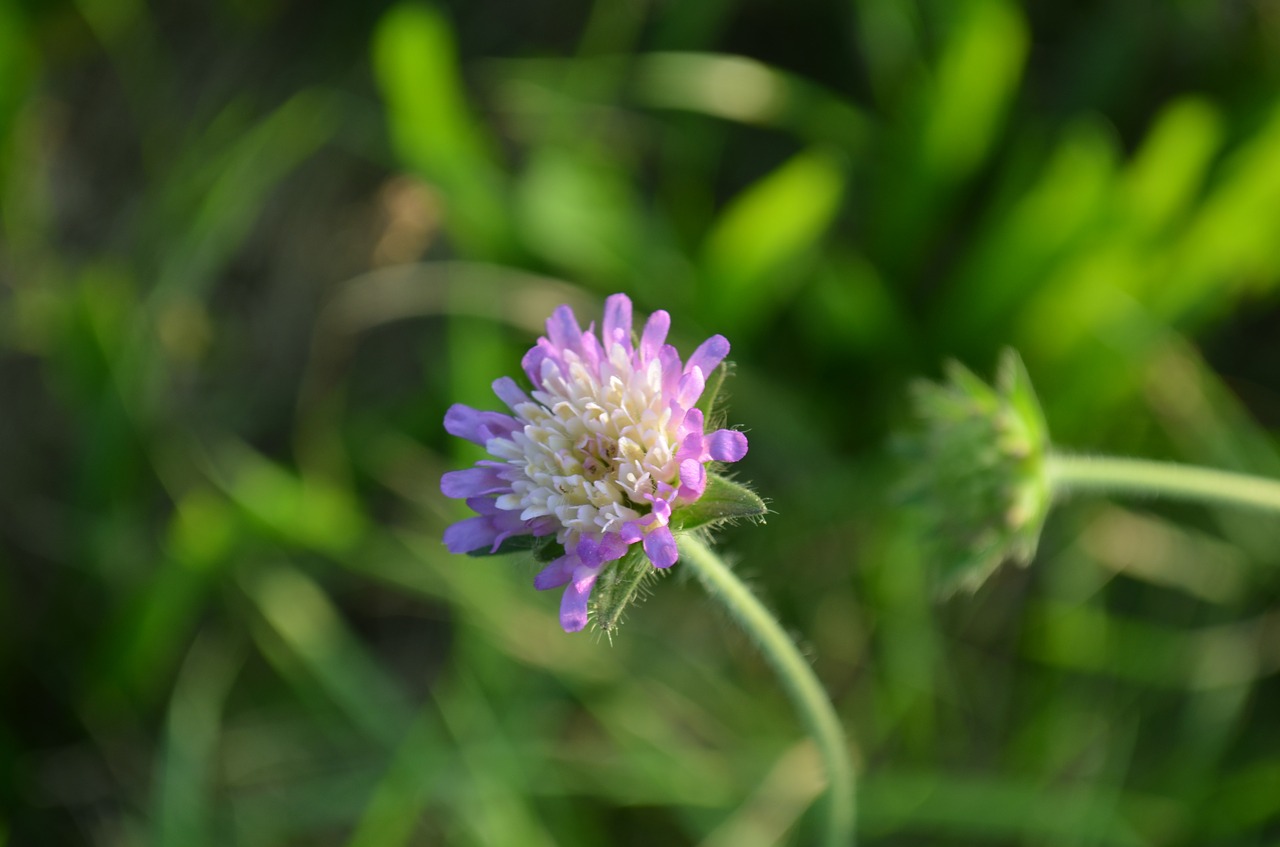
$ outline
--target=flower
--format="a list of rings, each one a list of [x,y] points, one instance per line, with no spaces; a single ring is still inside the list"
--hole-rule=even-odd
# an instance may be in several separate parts
[[[978,588],[1004,560],[1026,565],[1033,558],[1050,504],[1050,486],[1046,466],[1049,444],[1047,425],[1023,363],[1016,352],[1008,348],[1001,354],[994,385],[990,385],[956,362],[948,362],[946,383],[920,381],[913,386],[915,412],[923,427],[915,434],[899,441],[901,452],[912,461],[913,472],[906,488],[927,528],[923,534],[938,546],[930,558],[941,570],[942,589]]]
[[[638,542],[654,568],[669,568],[680,556],[672,530],[672,512],[699,500],[708,488],[708,462],[736,462],[748,452],[745,434],[728,428],[706,433],[704,412],[696,406],[711,376],[729,352],[729,342],[719,334],[705,340],[683,364],[676,348],[665,342],[671,318],[664,310],[652,313],[638,339],[633,338],[631,301],[624,294],[607,298],[599,338],[592,323],[584,333],[569,306],[559,306],[547,321],[547,332],[523,358],[522,366],[534,389],[527,393],[510,378],[497,379],[492,387],[511,413],[481,411],[459,404],[449,408],[444,421],[447,432],[483,446],[493,458],[442,476],[443,494],[462,499],[479,514],[448,527],[443,538],[450,552],[498,551],[508,539],[553,537],[564,551],[534,577],[539,591],[564,586],[559,620],[567,633],[585,628],[592,589],[605,566],[622,558]]]

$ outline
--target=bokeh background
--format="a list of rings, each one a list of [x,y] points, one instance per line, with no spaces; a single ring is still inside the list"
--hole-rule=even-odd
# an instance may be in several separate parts
[[[496,407],[488,383],[512,373],[554,304],[570,302],[587,321],[610,292],[627,291],[641,310],[669,309],[682,350],[719,331],[734,342],[731,417],[752,439],[739,473],[772,502],[768,524],[725,531],[721,546],[806,648],[851,734],[860,772],[861,840],[880,845],[1265,845],[1280,839],[1280,525],[1273,519],[1163,503],[1073,501],[1055,510],[1032,566],[1004,569],[973,596],[934,597],[925,540],[899,503],[892,434],[909,422],[906,385],[953,356],[986,373],[1005,344],[1023,352],[1058,444],[1280,474],[1280,4],[1274,0],[1135,2],[972,0],[309,2],[298,0],[0,2],[0,845],[802,845],[812,840],[822,779],[788,702],[746,639],[679,573],[661,581],[613,639],[559,631],[556,596],[531,590],[531,562],[449,556],[439,536],[465,510],[439,495],[438,476],[478,457],[440,427],[449,403]]]

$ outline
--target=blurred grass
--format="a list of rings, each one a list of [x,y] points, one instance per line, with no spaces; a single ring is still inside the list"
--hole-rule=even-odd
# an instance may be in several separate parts
[[[488,383],[510,373],[557,302],[590,321],[605,294],[625,289],[642,310],[668,308],[682,350],[719,331],[735,344],[730,418],[752,437],[741,471],[772,503],[769,525],[727,531],[723,547],[809,651],[856,743],[865,843],[1270,845],[1280,836],[1277,526],[1252,517],[1154,503],[1069,503],[1053,514],[1036,563],[941,605],[930,599],[919,531],[892,501],[898,472],[882,447],[904,417],[904,381],[956,355],[983,372],[1004,344],[1021,348],[1061,443],[1280,475],[1276,284],[1280,282],[1280,31],[1272,6],[1186,2],[1145,10],[1003,0],[821,2],[790,10],[727,0],[686,4],[370,4],[29,2],[0,1],[0,638],[0,844],[808,844],[822,777],[786,703],[750,646],[680,575],[662,581],[612,642],[559,632],[554,598],[531,591],[532,563],[448,556],[439,535],[464,510],[438,493],[438,475],[479,455],[440,429],[450,402],[494,406]]]

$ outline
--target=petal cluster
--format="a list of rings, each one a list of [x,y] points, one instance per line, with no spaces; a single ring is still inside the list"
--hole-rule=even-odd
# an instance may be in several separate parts
[[[669,525],[673,509],[697,500],[707,487],[707,462],[734,462],[746,455],[747,441],[741,432],[723,429],[707,433],[702,412],[696,406],[710,375],[729,353],[729,343],[719,334],[708,339],[685,361],[666,340],[670,322],[667,312],[654,311],[637,337],[633,334],[632,305],[624,294],[608,297],[598,336],[593,322],[584,333],[569,306],[558,307],[547,322],[547,330],[521,362],[533,389],[527,393],[510,378],[497,379],[493,388],[510,413],[482,411],[455,404],[445,416],[446,431],[484,446],[491,458],[443,476],[441,489],[447,496],[464,499],[478,514],[446,529],[444,542],[453,553],[497,548],[507,539],[519,535],[554,536],[566,551],[537,575],[534,586],[541,590],[564,586],[560,623],[567,632],[585,628],[591,591],[602,569],[639,543],[654,567],[666,568],[678,561],[677,547]]]

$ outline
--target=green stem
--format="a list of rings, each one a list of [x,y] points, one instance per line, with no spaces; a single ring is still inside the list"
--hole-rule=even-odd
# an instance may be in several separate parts
[[[1244,474],[1194,466],[1148,460],[1054,454],[1048,457],[1047,468],[1051,487],[1054,493],[1084,491],[1169,497],[1178,499],[1213,502],[1280,512],[1280,481]]]
[[[829,847],[848,847],[854,843],[855,789],[854,776],[842,727],[825,692],[810,666],[777,621],[724,562],[704,543],[691,535],[682,535],[679,540],[682,561],[694,570],[709,594],[720,600],[747,633],[756,641],[765,657],[774,669],[820,751],[828,776],[827,821],[825,843]]]

